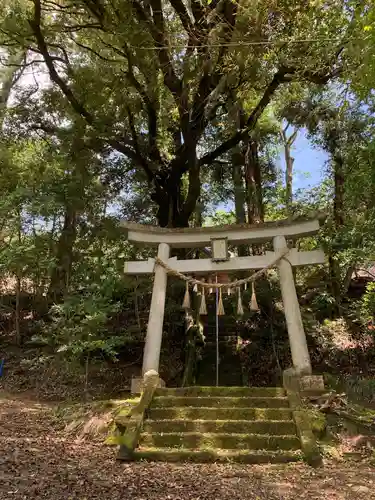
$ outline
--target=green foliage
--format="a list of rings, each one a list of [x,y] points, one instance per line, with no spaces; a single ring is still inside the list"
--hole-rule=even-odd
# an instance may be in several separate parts
[[[70,296],[66,301],[61,304],[53,306],[51,310],[51,323],[44,326],[44,332],[58,347],[56,352],[64,352],[73,357],[80,358],[90,357],[94,354],[103,354],[109,358],[116,359],[117,348],[125,343],[125,338],[108,335],[108,325],[111,315],[119,311],[120,303],[111,304],[106,301],[104,297],[90,294],[83,296]]]
[[[121,304],[112,300],[106,293],[106,287],[99,293],[96,287],[90,287],[74,295],[69,295],[62,303],[53,305],[50,311],[49,321],[41,324],[43,334],[34,336],[32,340],[44,341],[55,348],[56,352],[63,353],[69,357],[82,360],[89,357],[102,356],[115,360],[119,348],[125,344],[128,339],[126,332],[122,335],[110,335],[109,330],[111,318],[120,310]]]
[[[366,288],[366,291],[362,298],[361,303],[361,312],[364,320],[373,322],[375,315],[375,283],[369,283]]]
[[[313,298],[312,305],[316,310],[322,311],[323,310],[324,311],[324,315],[325,317],[329,317],[332,312],[334,308],[335,302],[335,300],[333,296],[326,292],[324,292]]]

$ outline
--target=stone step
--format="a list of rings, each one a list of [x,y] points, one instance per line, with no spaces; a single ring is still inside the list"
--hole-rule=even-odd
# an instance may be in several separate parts
[[[258,450],[296,450],[300,448],[300,442],[296,435],[281,435],[218,433],[206,433],[193,432],[189,433],[141,433],[140,446],[170,448],[207,449],[218,448],[222,449],[241,450],[247,449]]]
[[[241,450],[224,450],[220,449],[202,450],[196,450],[169,448],[154,448],[142,447],[134,452],[134,457],[139,460],[170,462],[189,462],[202,463],[221,462],[225,463],[232,462],[251,464],[272,463],[286,463],[302,460],[302,455],[300,451],[275,451]],[[121,455],[117,458],[121,459]]]
[[[295,434],[296,431],[294,422],[291,420],[260,420],[256,421],[242,420],[146,420],[143,427],[144,432],[151,433],[176,433],[189,432],[212,433],[238,433],[286,435],[291,434]]]
[[[231,327],[219,327],[218,334],[221,335],[237,335],[239,334],[237,330],[235,328]],[[214,325],[210,326],[205,326],[203,327],[203,331],[204,335],[216,335],[216,327],[217,326]]]
[[[223,335],[219,335],[218,340],[223,342],[226,341],[233,341],[237,342],[238,338],[237,336],[231,336]],[[216,335],[208,335],[210,336],[205,336],[205,339],[206,343],[209,342],[216,341]]]
[[[287,397],[239,397],[221,396],[217,397],[213,396],[206,397],[207,396],[158,396],[153,399],[150,409],[159,408],[203,407],[207,408],[212,407],[221,408],[219,407],[234,408],[289,408],[289,402]]]
[[[157,408],[152,408],[148,410],[148,417],[152,420],[167,420],[176,419],[180,420],[184,419],[193,420],[249,420],[253,421],[264,420],[292,420],[292,414],[290,408],[261,408],[247,407],[241,408],[237,407],[233,408],[217,407],[161,407]]]
[[[201,386],[191,386],[193,387],[175,388],[161,388],[156,390],[156,396],[177,396],[181,397],[186,396],[224,397],[228,396],[233,397],[285,397],[285,390],[281,387],[223,387]]]
[[[233,339],[229,340],[219,340],[219,347],[222,347],[230,345],[236,345],[237,343],[237,339]],[[205,343],[205,347],[210,348],[215,347],[216,345],[216,340],[214,341],[206,341]]]
[[[227,330],[223,331],[223,330],[218,332],[218,336],[221,337],[237,337],[238,335],[235,331]],[[216,330],[209,330],[205,329],[204,332],[203,332],[206,337],[215,336],[216,338]]]

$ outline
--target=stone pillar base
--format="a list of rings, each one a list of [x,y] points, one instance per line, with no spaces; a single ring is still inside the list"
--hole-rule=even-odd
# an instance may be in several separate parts
[[[301,376],[299,383],[299,391],[302,396],[307,396],[311,395],[312,396],[316,394],[320,394],[323,392],[325,392],[324,379],[322,375],[310,375],[306,376]]]
[[[293,391],[298,393],[302,396],[307,395],[319,394],[325,391],[324,380],[323,375],[307,375],[303,373],[299,373],[295,368],[289,368],[283,372],[283,385],[285,389]]]
[[[133,377],[131,381],[131,393],[134,394],[141,394],[143,389],[144,379],[141,377]],[[160,378],[159,377],[159,381],[158,388],[164,388],[166,385],[164,381]]]

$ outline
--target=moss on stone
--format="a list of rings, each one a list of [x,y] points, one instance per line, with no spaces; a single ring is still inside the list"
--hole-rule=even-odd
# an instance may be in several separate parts
[[[156,432],[172,432],[176,433],[183,432],[201,432],[246,433],[269,434],[283,435],[296,433],[295,425],[293,420],[260,420],[256,421],[244,420],[192,420],[177,419],[173,420],[147,420],[144,425],[144,431],[149,433]]]
[[[183,396],[191,397],[195,396],[224,397],[281,397],[285,396],[285,390],[281,387],[216,387],[194,386],[195,387],[173,388],[169,388],[157,389],[156,396],[174,396],[185,397]]]
[[[117,428],[117,432],[113,435],[113,441],[120,445],[119,454],[118,458],[123,460],[127,459],[131,460],[134,450],[138,445],[146,410],[148,409],[160,380],[158,374],[156,373],[150,373],[150,376],[145,375],[145,380],[142,394],[137,404],[131,407],[130,410],[120,411],[115,420]]]
[[[289,403],[287,397],[211,397],[202,396],[200,397],[192,397],[162,396],[154,397],[151,408],[188,407],[207,407],[245,408],[249,407],[256,408],[289,408]]]
[[[293,416],[295,421],[304,457],[308,464],[314,466],[319,466],[322,462],[320,450],[317,444],[316,439],[312,430],[312,424],[309,415],[308,411],[304,410],[297,410],[293,412]]]
[[[300,451],[284,451],[284,452],[260,450],[261,451],[249,450],[193,450],[181,449],[155,448],[149,447],[134,451],[134,458],[137,459],[168,462],[194,462],[198,463],[213,462],[232,462],[252,464],[267,463],[286,463],[301,460],[302,457]]]
[[[121,447],[119,458],[126,460],[134,458],[166,461],[225,462],[230,461],[248,463],[287,462],[301,458],[300,445],[288,400],[282,388],[255,388],[233,387],[218,388],[208,387],[196,387],[179,389],[158,389],[147,414],[148,418],[144,423],[142,433],[139,440],[139,448],[129,454],[127,450],[129,443]]]
[[[292,411],[288,408],[226,408],[188,407],[181,407],[179,408],[151,408],[149,412],[149,418],[153,420],[177,419],[202,420],[287,420],[292,418]]]
[[[311,424],[311,429],[313,432],[316,437],[321,438],[325,435],[326,432],[327,426],[326,416],[321,412],[317,410],[313,409],[307,409],[304,411],[306,411],[310,420]]]
[[[264,449],[271,450],[295,450],[300,448],[300,444],[297,436],[289,435],[284,436],[261,434],[241,434],[219,433],[157,433],[149,434],[145,433],[141,435],[140,444],[143,445],[167,448],[178,447],[194,449],[208,449],[217,448],[221,449],[242,450],[250,449],[255,450],[260,450]]]

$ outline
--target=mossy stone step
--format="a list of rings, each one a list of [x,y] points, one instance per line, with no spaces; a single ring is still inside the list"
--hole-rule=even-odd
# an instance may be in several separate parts
[[[296,435],[284,435],[247,434],[213,433],[141,433],[140,445],[171,448],[175,447],[180,448],[198,449],[203,448],[238,449],[242,450],[246,449],[261,450],[265,449],[270,450],[296,450],[300,448],[300,442]]]
[[[246,407],[242,408],[208,407],[177,407],[169,408],[164,407],[160,408],[152,408],[148,410],[148,418],[155,420],[169,420],[173,419],[204,420],[288,420],[292,419],[292,411],[288,408],[250,408]]]
[[[227,333],[223,334],[219,334],[218,337],[219,340],[225,340],[238,339],[238,335],[233,333]],[[216,340],[216,333],[212,332],[213,333],[205,333],[205,339],[214,340]]]
[[[157,396],[152,400],[151,408],[196,407],[222,407],[233,408],[238,407],[242,408],[246,407],[265,408],[289,408],[289,402],[287,397],[237,397],[223,396],[217,397],[213,396],[209,397],[203,396]]]
[[[219,343],[219,348],[230,345],[233,345],[237,343],[237,339],[235,338],[230,338],[232,339],[220,340],[219,339],[218,345]],[[206,340],[205,345],[207,347],[216,347],[216,340]]]
[[[243,433],[266,434],[286,435],[296,433],[295,425],[292,420],[281,420],[277,421],[265,420],[254,421],[242,420],[155,420],[146,420],[143,430],[148,433],[160,433],[164,432],[169,433],[194,432],[209,433]]]
[[[218,449],[212,450],[197,450],[161,448],[142,447],[134,452],[134,459],[143,460],[169,462],[193,462],[197,463],[224,462],[224,463],[233,462],[250,464],[271,463],[285,463],[298,461],[302,459],[302,455],[300,451],[295,452],[291,451],[269,451],[247,450],[222,450]],[[117,458],[121,459],[121,455]]]
[[[177,396],[181,397],[188,396],[225,397],[281,397],[285,396],[285,390],[281,387],[229,387],[191,386],[193,387],[177,388],[161,388],[156,390],[156,396]]]

